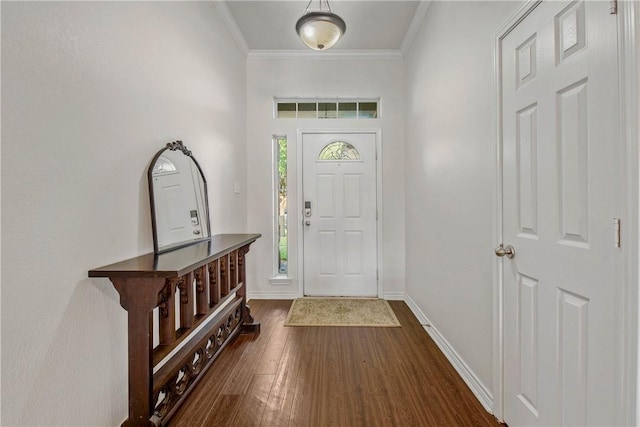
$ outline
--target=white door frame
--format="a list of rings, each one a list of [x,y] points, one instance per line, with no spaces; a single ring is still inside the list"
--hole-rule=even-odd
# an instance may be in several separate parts
[[[374,134],[376,138],[376,206],[378,214],[376,225],[377,254],[376,257],[378,276],[377,285],[377,294],[378,298],[382,298],[384,294],[383,277],[383,220],[384,216],[383,211],[382,188],[382,131],[379,127],[374,129],[298,129],[296,145],[297,151],[296,167],[297,173],[297,194],[298,206],[294,208],[298,210],[300,220],[297,225],[298,241],[298,297],[304,297],[304,233],[303,226],[304,214],[302,205],[303,201],[303,166],[302,145],[303,135],[308,134]]]
[[[640,365],[638,348],[640,327],[639,310],[639,293],[640,197],[639,173],[640,137],[640,108],[638,99],[640,95],[640,4],[634,1],[617,1],[619,63],[620,132],[621,142],[621,173],[623,178],[622,207],[625,216],[622,220],[622,249],[623,255],[622,294],[619,299],[624,302],[621,327],[624,342],[620,344],[622,352],[618,375],[624,382],[619,392],[621,397],[616,413],[620,417],[615,421],[620,425],[637,425],[640,421]],[[496,120],[494,154],[496,163],[494,196],[495,208],[493,227],[496,246],[503,241],[502,228],[503,224],[502,211],[503,196],[502,185],[502,104],[501,74],[502,66],[501,49],[503,40],[520,22],[540,4],[542,0],[527,0],[523,6],[510,18],[497,35],[494,47],[494,116]],[[502,258],[496,258],[493,268],[494,273],[493,346],[493,414],[502,422],[504,414],[504,306]]]

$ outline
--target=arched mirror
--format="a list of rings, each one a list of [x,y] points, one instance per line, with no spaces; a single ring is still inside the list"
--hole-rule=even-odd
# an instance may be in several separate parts
[[[156,254],[168,251],[204,240],[209,239],[211,235],[210,228],[206,180],[198,163],[191,153],[181,141],[175,141],[168,144],[154,156],[148,170],[148,177],[154,240],[154,250]]]

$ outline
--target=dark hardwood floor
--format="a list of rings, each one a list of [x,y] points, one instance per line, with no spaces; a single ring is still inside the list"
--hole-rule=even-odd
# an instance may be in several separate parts
[[[342,427],[439,426],[496,426],[500,425],[480,404],[419,323],[404,302],[389,301],[401,324],[402,328],[283,327],[291,301],[253,300],[249,302],[254,316],[262,325],[261,335],[241,335],[224,350],[184,405],[170,422],[170,426],[208,426],[319,427],[338,426]]]

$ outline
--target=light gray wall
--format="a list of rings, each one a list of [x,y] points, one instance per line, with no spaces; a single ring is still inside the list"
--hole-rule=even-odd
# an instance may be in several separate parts
[[[297,130],[349,130],[382,129],[382,153],[383,203],[383,257],[384,292],[391,297],[403,294],[405,281],[404,262],[404,121],[404,69],[402,59],[312,58],[275,58],[249,57],[247,63],[248,102],[247,106],[248,174],[248,222],[250,231],[262,233],[263,237],[252,246],[251,253],[256,261],[248,265],[249,295],[254,298],[296,298],[302,291],[297,269],[298,237],[297,228],[300,221],[301,202],[297,200],[298,189],[296,160]],[[380,97],[381,117],[375,120],[323,119],[273,119],[273,97]],[[273,134],[288,136],[288,177],[289,269],[293,282],[288,285],[273,285],[268,282],[273,275],[274,240],[273,235],[273,184],[272,139]]]
[[[246,231],[246,197],[233,191],[234,182],[246,189],[246,92],[245,57],[237,48],[211,2],[2,2],[2,425],[119,425],[127,416],[126,316],[109,281],[86,279],[89,269],[153,251],[146,173],[151,158],[167,142],[181,138],[197,157],[208,180],[213,233]]]
[[[407,57],[405,82],[407,111],[405,156],[406,184],[406,242],[407,293],[410,298],[457,353],[490,395],[492,390],[493,300],[493,248],[495,244],[492,223],[494,216],[493,192],[495,187],[494,144],[494,99],[493,46],[495,37],[502,25],[521,3],[513,2],[455,2],[435,1],[431,6]]]

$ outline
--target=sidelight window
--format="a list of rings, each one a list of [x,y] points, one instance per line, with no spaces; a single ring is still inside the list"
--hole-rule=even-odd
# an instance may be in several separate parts
[[[288,247],[287,200],[287,140],[286,136],[274,136],[274,163],[275,195],[275,215],[276,219],[275,230],[275,243],[276,241],[275,253],[276,275],[288,275]]]

